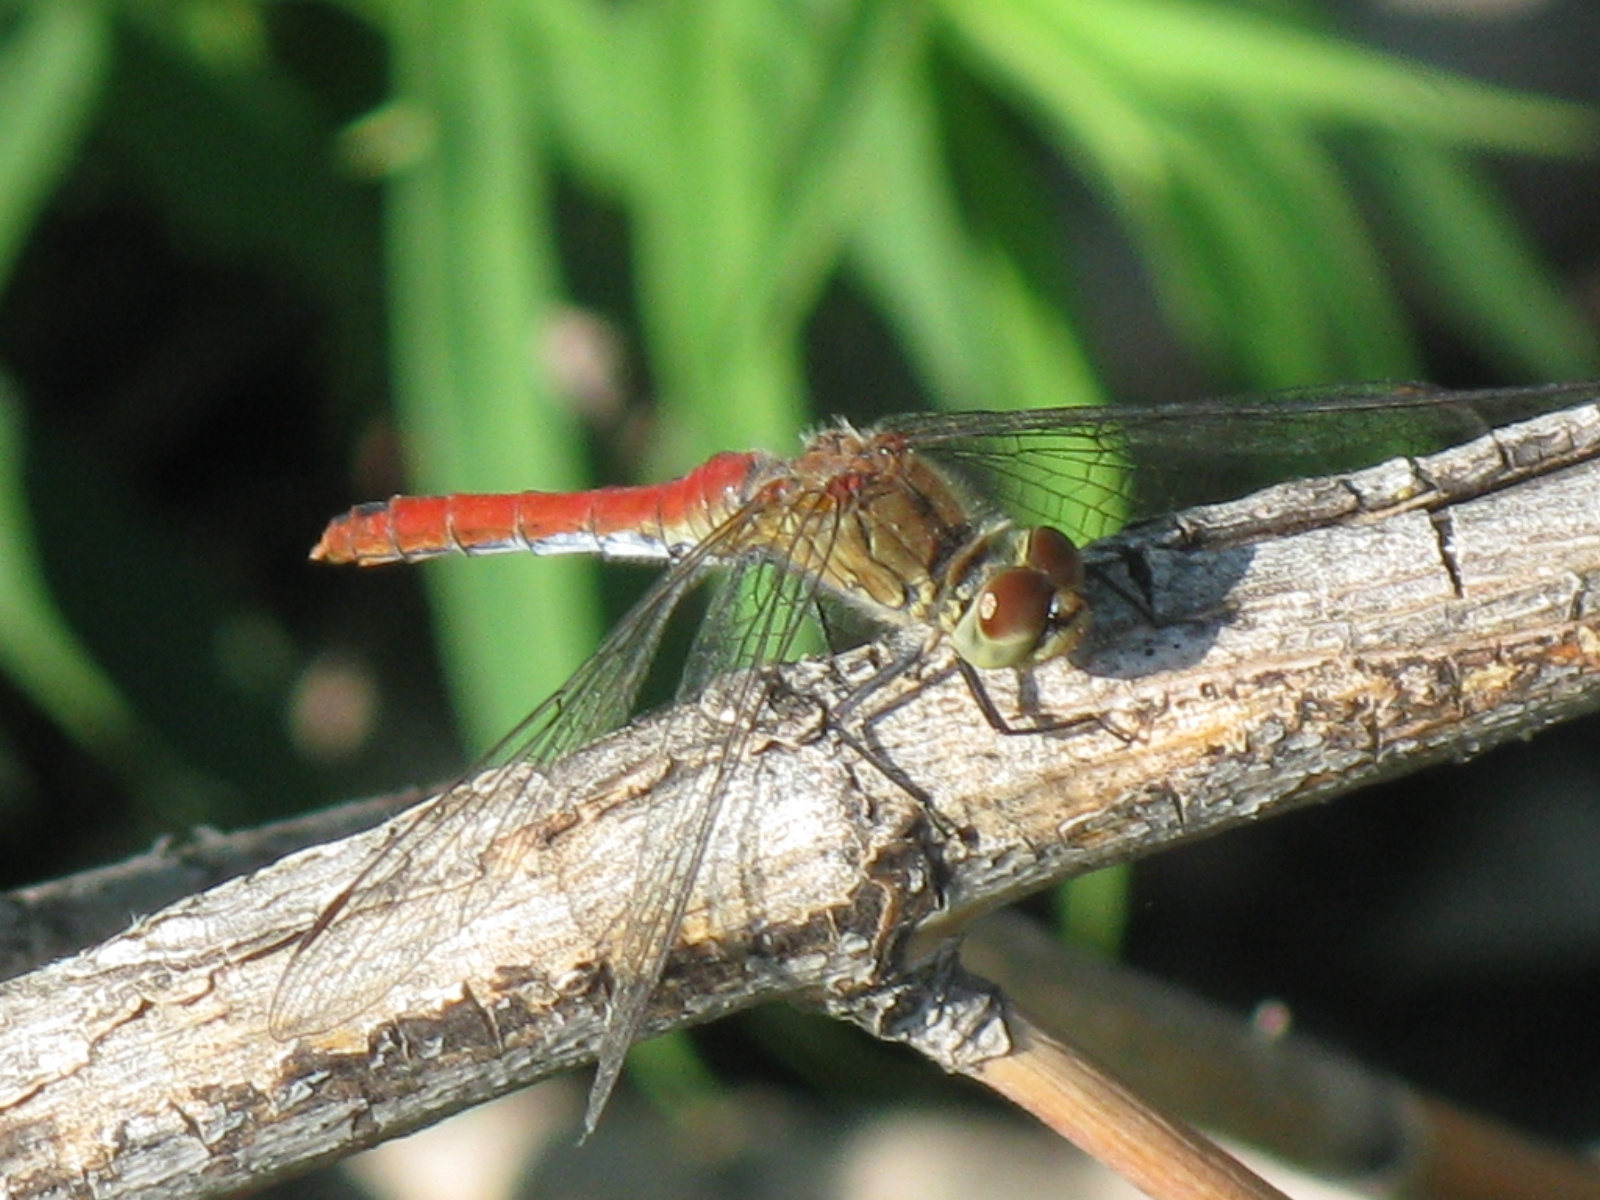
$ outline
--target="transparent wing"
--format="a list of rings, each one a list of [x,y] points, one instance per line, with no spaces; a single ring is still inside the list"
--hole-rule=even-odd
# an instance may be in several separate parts
[[[1590,382],[1456,393],[1413,382],[1307,389],[1186,404],[971,413],[916,414],[892,419],[881,428],[902,435],[913,447],[947,462],[1012,511],[1053,524],[1083,541],[1100,538],[1131,519],[1190,504],[1234,497],[1271,482],[1369,465],[1392,455],[1426,453],[1475,437],[1489,428],[1600,397],[1600,384]]]
[[[592,1131],[618,1078],[628,1048],[636,1039],[716,832],[731,781],[760,719],[770,678],[761,665],[790,658],[817,598],[818,581],[782,568],[781,561],[795,557],[792,545],[777,547],[778,555],[744,558],[723,582],[691,653],[681,693],[698,696],[714,678],[729,691],[715,695],[716,718],[727,723],[715,767],[650,812],[635,894],[608,941],[608,957],[616,972],[611,1008],[586,1115],[586,1130]],[[816,548],[806,551],[810,561],[822,561],[832,553],[841,519],[840,509],[822,495],[806,496],[804,510],[795,514],[792,540],[808,539]]]
[[[480,764],[434,798],[424,802],[375,853],[357,877],[324,910],[302,938],[279,981],[270,1013],[270,1031],[282,1039],[325,1031],[370,1009],[441,943],[485,911],[501,881],[494,867],[514,833],[532,831],[573,801],[549,785],[542,768],[630,717],[668,619],[682,599],[739,544],[753,514],[741,509],[688,555],[671,565],[560,690],[543,703]]]

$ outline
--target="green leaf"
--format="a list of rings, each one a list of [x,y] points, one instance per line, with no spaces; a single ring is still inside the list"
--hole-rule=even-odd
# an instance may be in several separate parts
[[[138,759],[139,722],[112,680],[101,669],[59,613],[44,577],[34,543],[24,484],[22,416],[9,388],[0,387],[0,666],[8,677],[81,746],[110,763],[128,765]]]
[[[1108,958],[1115,958],[1120,954],[1128,916],[1132,876],[1131,865],[1125,863],[1077,876],[1063,883],[1056,892],[1057,908],[1063,936],[1069,943],[1091,949]]]
[[[526,77],[505,8],[494,4],[444,5],[415,0],[398,6],[392,32],[401,100],[425,116],[437,132],[429,154],[391,182],[389,235],[396,395],[417,485],[435,491],[568,490],[582,483],[575,431],[555,406],[536,358],[547,319],[556,302],[555,260],[543,162],[537,158],[539,121],[534,82]],[[487,747],[567,677],[598,637],[591,567],[576,562],[507,560],[489,563],[450,563],[430,573],[440,632],[466,733],[475,747]]]
[[[1399,131],[1476,148],[1568,154],[1590,147],[1600,129],[1592,112],[1575,104],[1515,94],[1360,46],[1326,33],[1298,28],[1284,20],[1220,4],[1157,0],[1083,0],[1067,5],[1044,0],[1006,0],[990,7],[1014,9],[1044,41],[1070,41],[1084,54],[1126,78],[1130,87],[1148,98],[1192,108],[1219,104],[1266,105],[1283,115]]]
[[[1378,139],[1374,148],[1376,181],[1391,195],[1403,231],[1402,242],[1436,284],[1425,294],[1466,333],[1483,356],[1512,374],[1532,378],[1579,378],[1600,370],[1600,351],[1593,325],[1551,277],[1527,234],[1460,155],[1410,140]]]
[[[1351,378],[1407,377],[1415,372],[1415,357],[1407,341],[1400,306],[1383,270],[1381,256],[1337,172],[1308,129],[1262,115],[1225,123],[1227,136],[1220,136],[1215,122],[1201,122],[1192,136],[1172,139],[1173,187],[1170,219],[1141,227],[1153,277],[1174,318],[1189,329],[1194,343],[1209,350],[1258,387],[1280,387]]]
[[[886,95],[868,131],[869,154],[875,166],[860,219],[851,234],[850,260],[940,403],[950,407],[986,407],[997,400],[998,357],[974,306],[980,268],[943,161],[927,79],[907,77]]]
[[[106,72],[109,35],[106,16],[98,5],[78,0],[40,0],[29,5],[0,50],[0,287],[9,276],[16,256],[39,211],[74,157],[96,103]]]

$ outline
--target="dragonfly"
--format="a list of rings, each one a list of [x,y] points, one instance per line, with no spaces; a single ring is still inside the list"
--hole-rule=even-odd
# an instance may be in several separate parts
[[[991,724],[995,712],[978,690],[989,671],[1024,671],[1070,653],[1089,627],[1080,542],[1180,499],[1211,499],[1288,476],[1461,442],[1489,427],[1599,397],[1600,385],[1585,383],[1469,392],[1442,391],[1423,384],[1381,384],[1169,405],[903,415],[861,431],[840,420],[809,436],[796,456],[723,452],[671,482],[576,492],[397,497],[356,507],[332,520],[311,555],[319,561],[370,566],[491,553],[585,554],[662,566],[660,575],[567,682],[511,733],[481,766],[421,805],[314,921],[295,946],[275,993],[269,1024],[280,1040],[325,1031],[366,1012],[490,904],[498,878],[480,863],[482,804],[498,806],[490,825],[503,833],[529,827],[580,801],[537,785],[545,767],[630,719],[673,610],[708,578],[718,584],[688,655],[677,697],[694,700],[715,680],[730,680],[716,767],[650,815],[632,894],[621,898],[603,948],[613,982],[585,1123],[592,1132],[648,1012],[740,762],[749,751],[774,678],[767,665],[794,655],[807,620],[831,605],[893,632],[909,649],[886,670],[947,644]],[[1208,461],[1207,495],[1182,495]]]

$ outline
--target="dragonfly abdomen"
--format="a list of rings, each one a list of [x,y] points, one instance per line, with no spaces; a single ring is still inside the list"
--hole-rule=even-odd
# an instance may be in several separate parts
[[[701,541],[747,499],[752,481],[770,462],[765,456],[749,453],[720,453],[686,475],[663,484],[635,487],[609,487],[574,493],[527,492],[500,494],[456,494],[440,496],[396,496],[387,501],[358,505],[330,522],[310,556],[315,560],[368,566],[423,560],[449,554],[479,555],[516,552],[540,554],[591,553],[615,560],[664,561]]]

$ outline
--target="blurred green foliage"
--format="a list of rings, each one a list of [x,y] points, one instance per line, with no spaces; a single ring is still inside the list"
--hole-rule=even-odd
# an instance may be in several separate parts
[[[387,375],[409,486],[421,491],[571,488],[590,477],[584,429],[550,349],[575,297],[607,291],[642,363],[655,416],[641,475],[680,470],[719,448],[785,447],[814,412],[807,334],[841,279],[870,305],[926,400],[942,406],[1001,408],[1103,402],[1081,315],[1096,303],[1095,282],[1076,276],[1063,179],[1075,179],[1121,224],[1173,330],[1218,377],[1249,388],[1419,375],[1422,367],[1400,280],[1505,376],[1556,379],[1595,371],[1595,338],[1473,165],[1485,153],[1572,157],[1593,147],[1595,114],[1559,101],[1512,93],[1368,50],[1330,30],[1315,7],[1218,0],[414,0],[341,6],[239,0],[0,0],[0,282],[6,282],[63,186],[89,163],[115,162],[183,238],[214,258],[282,274],[332,312],[348,384]],[[61,728],[145,790],[167,794],[183,771],[220,777],[237,791],[308,798],[320,788],[281,729],[297,650],[252,649],[248,658],[289,663],[237,704],[207,699],[226,632],[260,625],[204,581],[93,591],[71,603],[62,577],[107,570],[100,558],[46,568],[26,494],[23,414],[39,397],[7,398],[0,412],[0,670]],[[429,571],[439,644],[467,741],[484,747],[565,678],[598,636],[603,618],[589,567],[545,561]],[[563,192],[614,218],[614,263],[576,257],[565,243]],[[96,529],[163,559],[113,499]],[[332,411],[317,436],[353,445],[366,414]],[[192,805],[166,803],[162,820],[216,816],[200,793]],[[96,605],[124,612],[95,634]],[[367,192],[381,189],[382,223],[371,221]],[[51,545],[91,545],[62,531]]]

